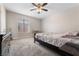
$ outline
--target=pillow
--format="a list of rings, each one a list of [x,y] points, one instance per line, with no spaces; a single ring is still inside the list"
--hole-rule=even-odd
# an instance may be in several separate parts
[[[74,37],[77,35],[73,32],[67,32],[66,34],[61,37],[65,38],[69,38]]]
[[[61,36],[64,38],[69,38],[74,37],[76,36],[70,35]]]

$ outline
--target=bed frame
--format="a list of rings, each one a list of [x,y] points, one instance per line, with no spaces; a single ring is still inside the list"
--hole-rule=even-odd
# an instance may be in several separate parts
[[[37,42],[39,42],[41,46],[42,45],[44,47],[45,47],[50,50],[53,51],[54,51],[62,56],[73,56],[73,55],[66,52],[62,50],[58,47],[57,47],[46,42],[42,41],[37,38],[35,38],[36,33],[34,33],[34,43]]]

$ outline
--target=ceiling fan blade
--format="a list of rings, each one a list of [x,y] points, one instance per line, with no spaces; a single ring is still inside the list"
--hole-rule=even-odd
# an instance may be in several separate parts
[[[32,3],[33,5],[37,7],[38,6],[34,3]]]
[[[31,9],[30,11],[37,10],[35,9]]]
[[[47,9],[43,9],[41,10],[48,11]]]
[[[41,6],[43,6],[47,5],[47,3],[45,3]]]

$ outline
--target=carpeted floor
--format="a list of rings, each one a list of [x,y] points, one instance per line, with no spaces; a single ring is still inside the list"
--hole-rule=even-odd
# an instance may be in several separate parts
[[[58,56],[60,55],[56,53],[56,52],[48,50],[48,49],[42,46],[37,43],[34,43],[33,40],[35,39],[31,38],[24,38],[26,39],[21,39],[13,40],[10,42],[11,46],[10,47],[10,51],[9,55],[12,56]]]

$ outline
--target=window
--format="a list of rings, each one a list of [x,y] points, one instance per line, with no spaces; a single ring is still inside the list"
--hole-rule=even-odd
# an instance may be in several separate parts
[[[28,32],[29,28],[29,24],[28,20],[24,19],[20,20],[18,22],[18,32]]]

